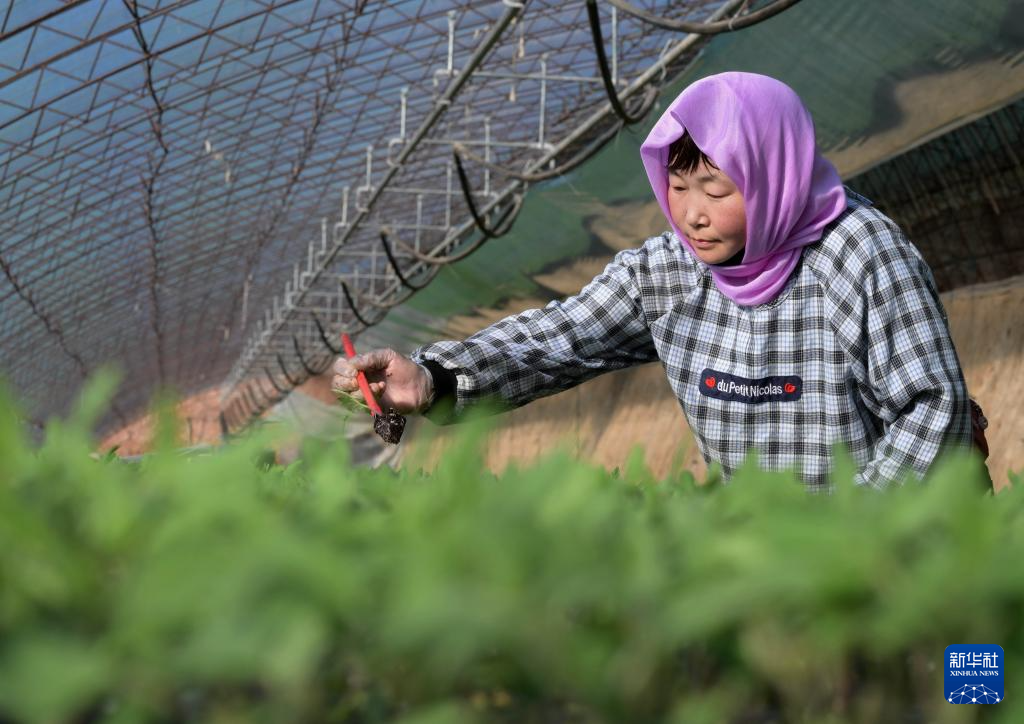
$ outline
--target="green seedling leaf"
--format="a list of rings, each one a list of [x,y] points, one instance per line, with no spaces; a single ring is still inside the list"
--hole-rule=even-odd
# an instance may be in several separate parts
[[[367,414],[371,414],[370,408],[362,401],[357,399],[349,393],[334,388],[334,392],[339,403],[351,412]]]

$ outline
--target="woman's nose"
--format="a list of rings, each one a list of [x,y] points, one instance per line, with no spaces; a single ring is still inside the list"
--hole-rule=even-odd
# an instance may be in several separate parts
[[[698,204],[692,203],[687,206],[685,219],[686,219],[687,224],[694,228],[699,228],[707,224],[707,218],[702,207]]]

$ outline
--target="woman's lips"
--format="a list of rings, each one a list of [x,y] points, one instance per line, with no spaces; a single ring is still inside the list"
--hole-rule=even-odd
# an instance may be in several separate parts
[[[712,240],[708,240],[690,237],[690,241],[695,247],[703,249],[707,249],[713,247],[717,242]]]

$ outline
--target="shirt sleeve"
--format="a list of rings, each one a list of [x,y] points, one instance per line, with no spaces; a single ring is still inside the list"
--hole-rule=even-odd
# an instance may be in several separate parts
[[[423,346],[413,351],[411,358],[421,364],[431,360],[455,374],[456,382],[454,403],[440,418],[428,411],[427,417],[440,424],[456,422],[466,410],[484,401],[497,403],[498,409],[519,407],[535,399],[567,389],[605,372],[653,361],[657,355],[643,310],[635,263],[642,251],[633,249],[619,252],[603,271],[575,296],[505,318],[481,330],[463,341],[442,341]]]
[[[867,464],[858,473],[856,483],[885,489],[911,471],[922,477],[945,449],[970,447],[969,401],[963,375],[950,335],[945,313],[929,268],[896,224],[878,213],[855,231],[858,253],[845,264],[826,295],[834,305],[833,323],[850,353],[854,375],[863,404],[881,426],[881,435]]]

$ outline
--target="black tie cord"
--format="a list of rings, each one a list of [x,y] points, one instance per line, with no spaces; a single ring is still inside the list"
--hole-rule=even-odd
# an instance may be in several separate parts
[[[279,386],[271,373],[267,367],[264,367],[263,370],[267,378],[271,383],[274,389],[279,393],[283,395],[287,393],[287,389],[284,389]]]
[[[604,44],[597,7],[596,0],[586,0],[586,5],[594,46],[595,53],[603,83],[609,101],[614,111],[625,125],[631,125],[641,121],[653,105],[657,96],[657,91],[648,90],[639,108],[632,113],[626,110],[619,97],[613,82],[604,48]]]
[[[293,380],[286,367],[280,354],[276,354],[276,359],[281,370],[285,378],[292,388],[298,387],[301,384],[302,380]]]
[[[381,243],[393,271],[401,284],[405,287],[413,292],[418,291],[429,284],[430,279],[418,285],[411,284],[405,277],[400,270],[396,259],[390,247],[388,240],[387,232],[381,228],[380,233]]]
[[[293,346],[296,354],[304,370],[309,377],[315,377],[323,373],[328,368],[325,366],[318,368],[309,364],[306,360],[302,352],[296,336],[292,335]]]
[[[515,220],[514,214],[509,219],[512,208],[516,210],[517,215],[522,203],[510,205],[500,217],[494,228],[489,228],[479,213],[475,203],[473,200],[468,178],[459,154],[453,150],[453,154],[455,161],[457,173],[462,191],[469,211],[479,231],[488,239],[493,239],[504,235],[510,230]]]
[[[331,352],[334,357],[343,355],[343,350],[340,349],[333,346],[327,335],[323,325],[315,313],[313,313],[312,317],[320,335],[322,341],[326,348]]]

